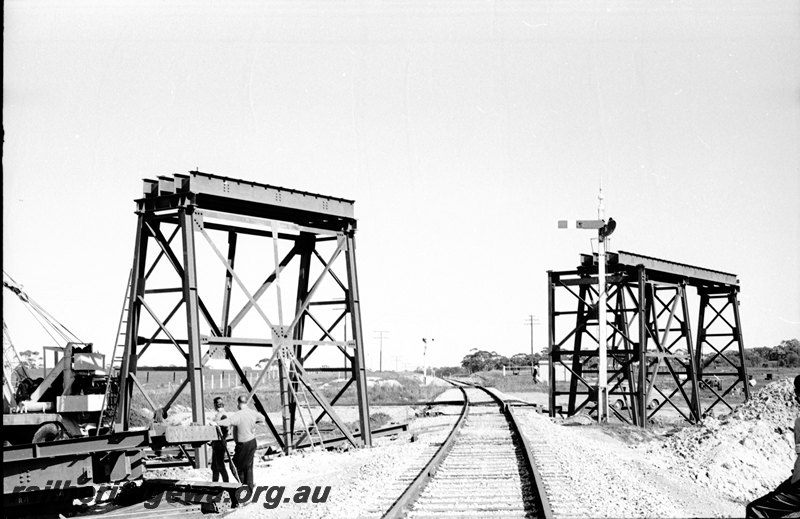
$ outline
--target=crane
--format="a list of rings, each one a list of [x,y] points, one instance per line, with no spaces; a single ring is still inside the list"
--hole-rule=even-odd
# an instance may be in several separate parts
[[[103,402],[106,385],[104,366],[105,357],[93,351],[93,345],[82,341],[65,326],[56,319],[24,291],[22,285],[16,282],[7,272],[3,271],[3,287],[16,295],[30,313],[57,345],[44,347],[46,351],[54,351],[60,358],[53,367],[40,378],[33,378],[33,374],[20,359],[4,320],[4,344],[3,353],[4,375],[3,391],[4,397],[3,422],[7,438],[13,443],[36,443],[69,437],[87,436],[97,423]]]

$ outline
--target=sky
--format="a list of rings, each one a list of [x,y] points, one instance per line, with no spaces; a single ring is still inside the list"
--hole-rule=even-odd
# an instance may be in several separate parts
[[[5,2],[3,113],[3,268],[43,306],[82,339],[110,350],[132,257],[136,222],[133,200],[141,195],[141,179],[195,170],[355,200],[358,270],[368,367],[378,368],[378,330],[389,331],[383,342],[384,368],[414,368],[422,363],[422,337],[434,338],[427,356],[432,366],[455,365],[474,347],[509,355],[530,350],[529,314],[543,324],[534,328],[534,350],[546,348],[546,270],[570,270],[593,245],[588,231],[557,229],[557,219],[596,219],[599,185],[604,187],[606,214],[619,222],[609,247],[737,274],[741,281],[740,308],[746,347],[771,346],[800,334],[800,3],[793,1],[520,2],[516,1],[96,2],[11,1]],[[50,343],[6,290],[3,314],[18,350]]]

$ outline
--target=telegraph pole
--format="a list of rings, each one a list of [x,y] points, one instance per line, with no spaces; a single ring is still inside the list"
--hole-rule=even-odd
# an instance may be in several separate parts
[[[608,385],[607,362],[607,327],[606,304],[607,300],[606,285],[606,265],[605,240],[615,229],[616,223],[611,217],[607,223],[604,219],[605,215],[604,198],[601,185],[599,194],[598,220],[578,220],[572,221],[558,220],[558,228],[596,229],[598,233],[598,342],[599,348],[597,394],[597,400],[598,422],[605,422],[608,418]]]
[[[525,324],[530,326],[530,331],[531,361],[531,375],[534,376],[534,326],[540,324],[537,317],[531,314],[530,314],[526,320]]]
[[[379,330],[374,332],[378,334],[378,337],[373,337],[380,340],[379,361],[379,372],[382,372],[382,353],[383,339],[386,338],[388,339],[388,336],[385,337],[384,334],[388,334],[389,332],[387,331]]]

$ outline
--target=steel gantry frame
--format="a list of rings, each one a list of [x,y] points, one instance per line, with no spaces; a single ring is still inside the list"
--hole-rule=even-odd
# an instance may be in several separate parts
[[[686,421],[697,423],[719,404],[732,408],[726,397],[741,388],[746,399],[750,399],[738,305],[739,281],[735,275],[621,251],[607,254],[607,325],[610,330],[607,338],[609,403],[612,415],[624,422],[646,427],[656,414],[667,406],[677,411]],[[581,255],[580,267],[567,271],[548,271],[549,335],[549,407],[551,417],[560,412],[571,416],[583,411],[596,412],[599,344],[595,331],[599,327],[598,260],[596,255]],[[696,339],[693,335],[689,292],[691,286],[699,296]],[[703,375],[707,372],[724,381],[718,389],[704,383]],[[557,365],[566,373],[567,389],[556,384]],[[708,372],[709,365],[721,362],[728,370]]]
[[[114,418],[115,430],[127,430],[131,424],[131,404],[135,390],[140,391],[155,414],[163,416],[188,385],[193,423],[205,424],[203,367],[210,358],[227,358],[256,409],[262,414],[277,445],[287,453],[307,440],[321,439],[316,425],[327,416],[352,445],[372,446],[356,264],[355,245],[356,223],[352,201],[193,171],[187,175],[178,174],[144,180],[144,197],[136,200],[138,217],[132,275],[128,296],[127,329],[120,371],[120,395]],[[137,364],[148,348],[176,348],[185,360],[186,377],[165,405],[157,405],[137,378]],[[272,258],[259,286],[248,287],[234,267],[242,235],[249,240],[271,240]],[[264,389],[267,371],[278,366],[282,424],[280,428],[271,420],[257,391]],[[271,348],[271,356],[252,385],[232,348],[244,346]],[[359,410],[359,432],[351,431],[334,410],[335,402],[354,384]],[[215,286],[201,285],[198,280],[199,243],[212,251],[211,261],[224,267],[224,278]],[[336,395],[329,402],[310,379],[309,372],[344,372],[350,375]],[[344,368],[306,368],[306,361],[319,348],[337,348],[344,357]],[[282,305],[281,276],[292,262],[298,267],[293,315]],[[148,281],[158,264],[168,263],[175,275],[170,286],[152,288]],[[235,332],[244,318],[255,313],[261,319],[258,337],[242,337]],[[335,309],[338,316],[331,326],[323,324],[311,310],[319,305]],[[306,390],[320,408],[319,416],[304,417],[297,405],[308,405]],[[151,302],[153,298],[171,294],[178,302],[159,309]],[[323,282],[344,292],[341,298],[320,295]],[[231,312],[232,295],[237,292],[246,301],[238,313]],[[155,333],[143,337],[141,326],[144,317],[155,323]],[[346,279],[334,273],[334,263],[343,256],[346,264]],[[262,296],[270,289],[277,294],[277,305],[266,305]],[[335,337],[349,318],[352,339]],[[227,238],[227,251],[221,251],[210,235]],[[169,326],[184,306],[187,323]],[[204,448],[195,452],[198,467],[207,464]],[[311,275],[313,262],[320,262],[321,273],[314,279]],[[292,247],[282,258],[279,253],[279,245]],[[221,301],[205,299],[223,290]],[[219,319],[212,315],[209,308],[221,308]],[[305,430],[295,433],[298,416]],[[310,338],[313,328],[319,328],[319,339]],[[322,256],[333,244],[333,253]]]

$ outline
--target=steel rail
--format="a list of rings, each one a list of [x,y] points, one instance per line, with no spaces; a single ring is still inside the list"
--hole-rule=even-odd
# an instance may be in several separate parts
[[[462,426],[466,421],[471,403],[465,388],[473,388],[483,391],[498,405],[512,432],[518,437],[524,463],[532,477],[531,484],[534,488],[534,500],[539,517],[546,519],[553,519],[554,515],[547,495],[542,476],[538,469],[530,442],[521,429],[511,405],[495,392],[482,386],[467,382],[445,379],[449,383],[461,390],[464,397],[464,407],[458,420],[439,449],[401,495],[384,514],[383,518],[393,518],[402,517],[410,511],[410,507],[419,499],[428,484],[433,478],[455,444]]]
[[[524,456],[526,466],[532,475],[534,485],[536,489],[536,499],[540,516],[544,519],[553,519],[554,517],[542,476],[535,461],[532,447],[529,440],[520,427],[512,406],[494,392],[482,386],[472,385],[477,389],[479,389],[490,395],[501,407],[513,430],[521,440]]]
[[[465,422],[469,412],[469,399],[465,388],[447,380],[463,392],[464,404],[458,419],[445,440],[430,460],[395,502],[391,505],[383,516],[385,518],[393,518],[402,517],[410,505],[416,501],[449,453],[455,443],[459,432]]]

